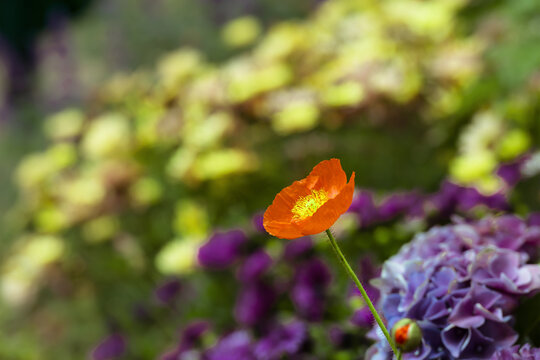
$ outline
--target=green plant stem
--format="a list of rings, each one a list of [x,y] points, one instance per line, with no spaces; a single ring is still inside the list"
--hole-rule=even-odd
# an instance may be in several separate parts
[[[334,237],[328,228],[328,230],[325,231],[329,239],[333,249],[336,255],[350,277],[356,285],[374,317],[377,323],[384,334],[392,349],[397,359],[400,360],[401,358],[401,352],[397,348],[381,318],[378,313],[366,292],[363,286],[354,272],[343,254],[340,249]]]

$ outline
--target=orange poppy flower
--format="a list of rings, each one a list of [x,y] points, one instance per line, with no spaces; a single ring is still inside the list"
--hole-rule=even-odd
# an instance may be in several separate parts
[[[277,194],[273,202],[265,212],[263,222],[264,227],[268,233],[282,239],[294,239],[300,237],[319,233],[330,228],[335,222],[351,206],[354,190],[354,181],[355,175],[353,171],[349,183],[338,159],[332,159],[320,162],[307,177],[290,185]]]

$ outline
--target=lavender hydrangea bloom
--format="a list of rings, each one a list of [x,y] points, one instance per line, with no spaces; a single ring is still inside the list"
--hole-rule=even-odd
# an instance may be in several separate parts
[[[199,250],[198,257],[199,263],[204,267],[218,269],[222,269],[232,265],[239,255],[241,247],[247,240],[246,235],[240,230],[231,230],[231,231],[214,234]]]
[[[529,344],[526,344],[521,347],[517,345],[507,348],[501,349],[494,353],[490,360],[540,360],[540,349],[536,348],[532,348]]]
[[[540,289],[540,265],[527,264],[531,259],[530,245],[539,245],[538,227],[530,227],[521,219],[509,215],[496,218],[487,218],[474,223],[459,223],[449,226],[434,228],[426,233],[420,234],[384,264],[381,277],[377,279],[381,293],[379,304],[390,328],[400,319],[405,317],[415,319],[423,331],[423,344],[416,352],[403,355],[404,360],[421,359],[489,359],[498,350],[510,347],[517,339],[517,334],[512,327],[512,313],[521,297],[533,294]],[[376,334],[379,341],[370,351],[369,359],[391,360],[391,354],[382,335]]]

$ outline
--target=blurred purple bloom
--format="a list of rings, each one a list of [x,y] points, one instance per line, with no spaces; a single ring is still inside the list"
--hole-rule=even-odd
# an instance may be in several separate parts
[[[531,347],[531,344],[526,344],[521,347],[518,345],[498,350],[498,351],[494,353],[490,360],[540,360],[540,349]]]
[[[313,243],[310,237],[307,236],[296,239],[288,241],[284,249],[283,256],[286,260],[291,261],[295,260],[311,250],[313,247]]]
[[[246,287],[241,290],[236,302],[234,312],[235,318],[239,323],[251,326],[258,324],[267,318],[275,302],[277,296],[273,287],[263,282],[248,283]]]
[[[163,304],[167,304],[174,300],[175,297],[179,294],[181,287],[180,282],[176,279],[171,279],[164,282],[157,287],[154,292],[155,297],[159,302]]]
[[[520,181],[522,177],[521,168],[525,160],[520,160],[522,161],[517,161],[501,165],[497,170],[496,174],[504,180],[508,186],[514,186]]]
[[[180,355],[194,348],[194,347],[204,333],[210,328],[210,324],[205,321],[195,321],[188,325],[182,332],[178,346],[173,350],[161,356],[160,360],[175,360],[179,359]]]
[[[383,200],[378,210],[379,216],[382,221],[386,221],[396,217],[399,215],[406,215],[415,216],[422,215],[422,206],[423,198],[418,194],[414,192],[408,193],[400,193],[391,195]]]
[[[381,295],[379,304],[390,328],[399,318],[407,317],[417,320],[424,333],[423,346],[415,352],[405,355],[403,360],[432,359],[444,358],[453,359],[489,359],[495,351],[514,345],[518,336],[511,326],[513,320],[512,313],[522,296],[528,296],[540,290],[540,266],[528,263],[531,259],[527,247],[539,245],[538,228],[528,226],[518,217],[508,215],[496,218],[487,218],[474,223],[458,223],[450,226],[436,227],[425,233],[419,234],[396,255],[385,263],[379,280]],[[370,350],[370,359],[390,359],[390,354],[383,338],[378,334],[379,343]]]
[[[231,231],[214,234],[199,250],[198,259],[200,264],[204,267],[219,269],[225,268],[231,265],[237,258],[239,256],[242,245],[248,240],[246,236],[241,230],[231,230]]]
[[[351,318],[351,323],[357,326],[367,328],[371,327],[374,323],[374,318],[368,306],[367,305],[357,310],[356,310]]]
[[[438,192],[430,197],[429,202],[434,206],[437,213],[441,216],[447,217],[456,212],[457,211],[469,211],[477,206],[482,205],[494,210],[509,210],[509,205],[505,194],[501,192],[489,195],[483,195],[475,188],[461,186],[448,181],[445,181]]]
[[[379,291],[377,288],[370,284],[370,279],[371,280],[379,276],[381,271],[380,267],[375,266],[370,256],[364,256],[360,262],[360,270],[358,276],[366,291],[370,299],[375,304],[379,298]],[[351,320],[354,325],[362,327],[372,327],[374,319],[372,314],[367,305],[355,311]],[[354,285],[351,289],[351,295],[361,297],[361,293]]]
[[[334,325],[333,327],[332,325],[328,331],[328,335],[331,342],[336,348],[339,348],[342,344],[344,340],[345,336],[345,334],[341,327]]]
[[[257,280],[265,272],[269,269],[272,264],[272,258],[263,250],[259,250],[253,254],[248,257],[241,266],[238,271],[237,277],[240,281],[245,282],[253,282]]]
[[[378,289],[371,285],[369,282],[373,279],[381,275],[381,269],[380,265],[376,265],[374,264],[372,255],[364,255],[360,260],[359,266],[360,270],[358,275],[359,279],[363,284],[367,292],[368,290],[376,292],[378,295]],[[356,287],[353,288],[354,293],[360,295],[360,293]]]
[[[483,206],[493,210],[508,211],[510,207],[507,196],[507,189],[503,189],[493,194],[485,195],[473,187],[467,187],[458,185],[449,181],[444,181],[438,192],[430,195],[424,195],[414,191],[393,194],[383,199],[380,204],[376,204],[372,192],[363,189],[357,192],[348,211],[356,214],[361,227],[365,228],[381,222],[388,221],[401,217],[412,218],[419,218],[430,216],[446,219],[458,212],[469,212],[478,206]],[[510,169],[502,168],[503,174],[511,180]]]
[[[459,201],[459,194],[462,187],[448,181],[442,182],[442,184],[438,192],[430,196],[429,203],[431,203],[435,209],[438,214],[442,216],[447,216],[453,213]]]
[[[309,320],[316,321],[321,319],[324,312],[326,299],[326,290],[331,280],[331,275],[327,266],[319,259],[313,259],[302,264],[298,267],[291,295],[294,304],[300,314]]]
[[[182,333],[180,344],[180,350],[184,351],[192,348],[205,332],[210,328],[210,324],[206,321],[201,320],[193,322],[186,327]]]
[[[527,224],[530,226],[540,226],[540,212],[537,212],[529,214],[527,221]]]
[[[319,286],[325,288],[327,287],[332,279],[331,274],[326,264],[322,260],[318,258],[314,258],[300,265],[297,270],[296,278],[296,282],[303,285],[312,286]]]
[[[210,360],[256,360],[255,355],[254,357],[250,335],[245,331],[236,331],[223,338],[212,348],[207,351],[205,359]]]
[[[491,209],[498,210],[508,210],[509,208],[508,201],[505,194],[499,192],[489,195],[484,195],[479,192],[476,188],[461,188],[458,199],[458,210],[465,211],[469,211],[475,207],[479,205],[484,205]]]
[[[279,324],[269,331],[267,335],[260,340],[255,347],[255,354],[258,360],[278,360],[283,358],[284,356],[297,354],[306,338],[307,332],[306,325],[299,321],[294,321],[286,325]]]
[[[125,354],[126,350],[126,341],[123,335],[119,334],[112,334],[106,338],[99,344],[96,347],[92,352],[92,360],[102,360],[113,359],[121,356]]]
[[[357,213],[361,228],[362,227],[366,227],[370,225],[379,221],[379,214],[377,209],[373,200],[373,196],[371,192],[366,190],[357,191],[350,206],[348,210],[350,212]]]
[[[267,233],[263,225],[264,212],[260,212],[253,215],[252,219],[252,223],[255,229],[256,230],[261,233],[266,234],[268,234]]]

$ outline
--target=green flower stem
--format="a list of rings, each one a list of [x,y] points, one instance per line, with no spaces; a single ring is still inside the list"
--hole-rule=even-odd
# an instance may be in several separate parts
[[[341,251],[334,237],[328,228],[325,233],[327,234],[333,249],[336,255],[345,269],[348,274],[355,284],[361,293],[364,300],[368,306],[376,321],[379,326],[383,332],[392,349],[398,360],[402,359],[401,358],[401,352],[397,348],[388,331],[377,311],[368,296],[364,288],[356,275],[347,261],[345,257]]]

